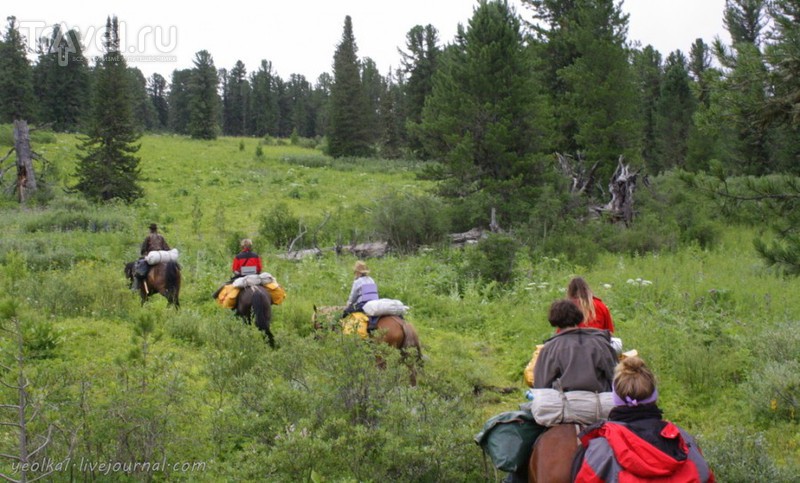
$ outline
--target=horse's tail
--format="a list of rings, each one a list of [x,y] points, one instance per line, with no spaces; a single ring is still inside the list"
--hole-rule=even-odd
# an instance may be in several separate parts
[[[177,262],[171,261],[166,263],[165,278],[165,289],[167,293],[167,300],[177,308],[179,307],[179,296],[181,281],[181,267]]]
[[[259,286],[254,288],[254,293],[252,299],[252,311],[255,316],[256,327],[268,335],[270,345],[274,345],[273,337],[270,330],[271,312],[271,299],[269,294],[265,288]]]

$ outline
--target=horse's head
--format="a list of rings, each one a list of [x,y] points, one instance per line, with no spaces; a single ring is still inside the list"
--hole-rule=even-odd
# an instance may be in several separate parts
[[[128,262],[130,263],[126,263],[124,270],[125,276],[131,281],[133,281],[134,275],[135,262]]]

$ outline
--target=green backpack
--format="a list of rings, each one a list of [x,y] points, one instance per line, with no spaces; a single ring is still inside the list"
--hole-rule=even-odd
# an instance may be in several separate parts
[[[519,410],[500,413],[487,420],[481,432],[475,435],[474,440],[491,459],[497,469],[508,472],[513,472],[521,468],[526,468],[531,454],[533,444],[539,435],[546,429],[536,423],[530,411]]]

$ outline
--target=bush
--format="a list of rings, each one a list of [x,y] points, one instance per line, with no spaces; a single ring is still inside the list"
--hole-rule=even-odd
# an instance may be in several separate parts
[[[379,200],[378,205],[374,212],[372,221],[377,235],[388,242],[395,249],[401,252],[411,252],[420,246],[437,244],[445,240],[449,229],[449,223],[444,205],[439,199],[428,195],[416,195],[393,193]]]
[[[766,419],[772,419],[788,421],[796,421],[800,415],[800,363],[796,360],[788,360],[783,362],[769,361],[762,367],[753,371],[748,383],[746,390],[753,413]]]
[[[721,439],[701,446],[705,456],[715,474],[716,480],[720,482],[765,482],[794,481],[788,474],[784,474],[777,468],[768,455],[764,435],[760,433],[750,433],[741,428],[728,428],[718,433],[723,435]]]
[[[269,241],[276,249],[283,249],[287,248],[293,239],[299,234],[300,228],[300,220],[292,214],[287,204],[282,202],[272,206],[270,210],[263,215],[259,232],[259,236],[264,240]]]
[[[510,283],[513,279],[513,269],[519,244],[515,239],[507,235],[499,234],[491,234],[488,238],[484,239],[474,248],[467,251],[464,272],[465,277],[479,279],[485,282],[494,281],[501,283]]]

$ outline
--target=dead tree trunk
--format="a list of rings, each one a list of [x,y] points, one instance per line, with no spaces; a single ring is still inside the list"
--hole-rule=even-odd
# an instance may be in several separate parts
[[[611,215],[611,220],[616,222],[620,221],[624,222],[626,226],[630,226],[634,218],[633,197],[639,173],[639,170],[631,170],[630,166],[623,163],[624,159],[621,155],[617,167],[613,175],[609,184],[609,190],[612,197],[608,204],[604,206],[595,208],[598,213],[605,213]]]
[[[32,163],[32,153],[30,145],[29,128],[26,120],[14,120],[14,137],[15,149],[17,157],[17,181],[16,186],[20,203],[24,203],[28,198],[37,188],[35,174]]]
[[[594,181],[595,172],[600,162],[595,162],[589,169],[582,154],[578,153],[577,158],[567,155],[556,153],[560,169],[563,175],[571,180],[570,192],[575,195],[579,195],[591,191]]]

